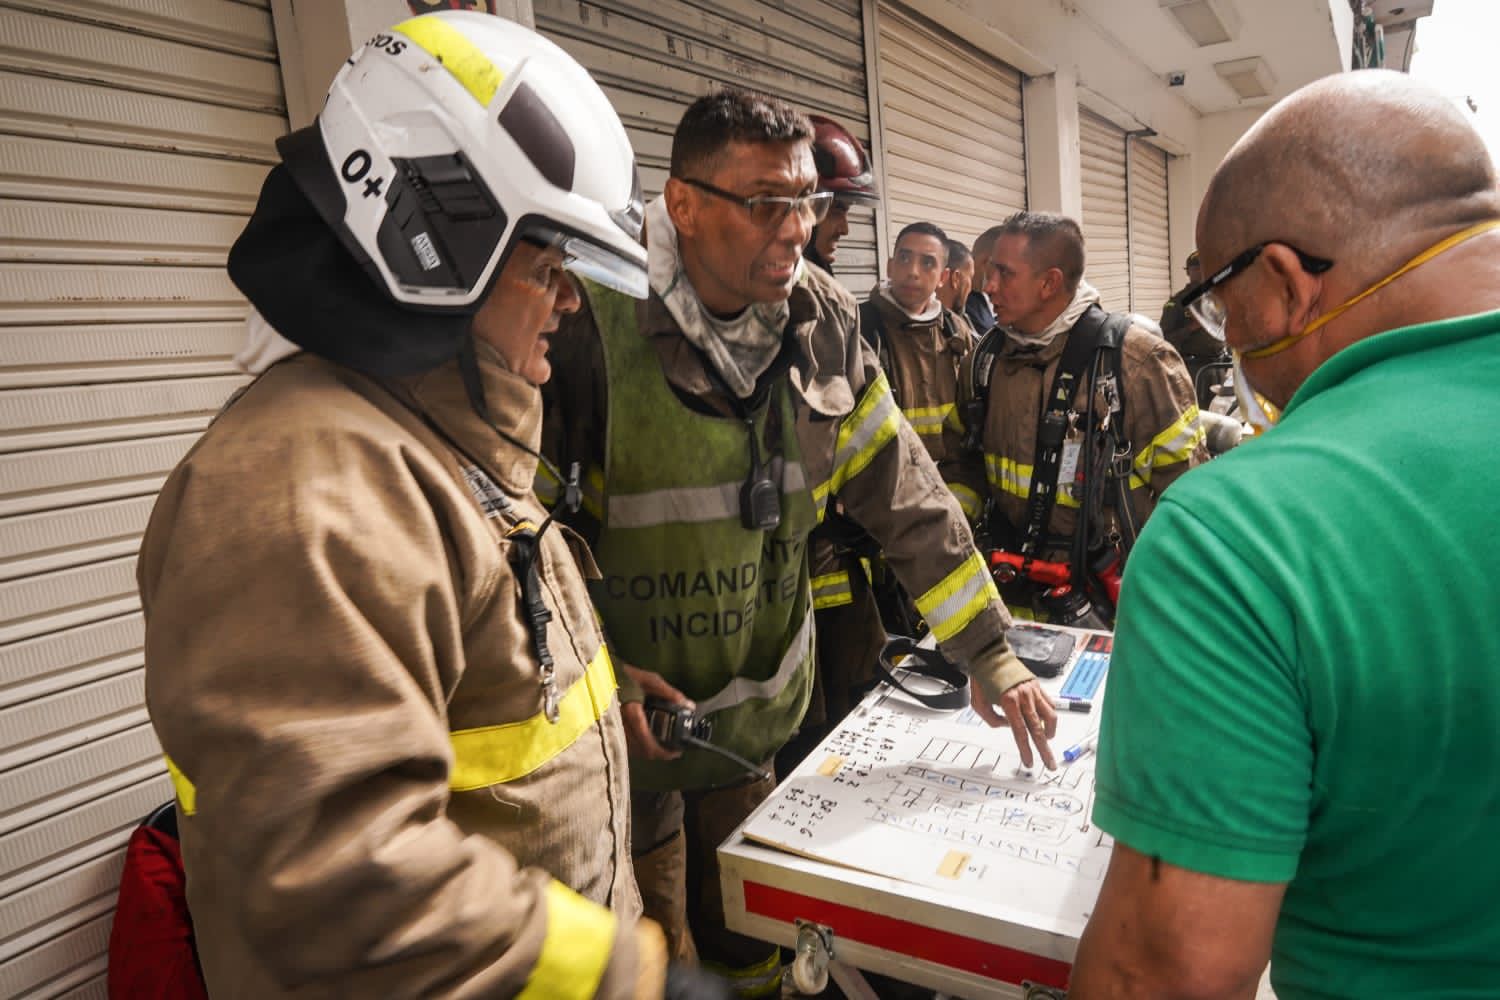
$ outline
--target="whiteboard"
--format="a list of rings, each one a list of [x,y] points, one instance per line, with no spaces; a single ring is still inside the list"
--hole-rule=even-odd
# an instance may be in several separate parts
[[[1055,695],[1080,671],[1094,674],[1092,713],[1059,712],[1056,771],[1023,768],[1009,728],[991,729],[970,709],[944,712],[928,708],[885,686],[870,694],[745,823],[744,837],[828,863],[866,871],[985,901],[1018,923],[1074,937],[1080,934],[1096,899],[1113,842],[1092,823],[1095,754],[1090,753],[1066,764],[1061,753],[1096,732],[1102,700],[1110,637],[1095,633],[1086,647],[1082,642],[1062,676],[1042,683]],[[907,677],[908,687],[928,682]]]

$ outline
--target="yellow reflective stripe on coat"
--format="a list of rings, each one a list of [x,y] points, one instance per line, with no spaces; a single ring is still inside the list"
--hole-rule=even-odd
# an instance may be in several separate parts
[[[558,723],[551,724],[542,713],[517,723],[451,732],[456,761],[450,777],[450,787],[457,791],[471,790],[517,779],[529,774],[565,750],[604,715],[612,701],[617,682],[606,648],[602,645],[583,676],[570,687],[560,702]],[[170,758],[163,755],[178,802],[187,816],[196,814],[196,788]]]
[[[546,933],[538,959],[525,986],[517,996],[518,1000],[587,1000],[595,996],[609,963],[617,931],[617,918],[610,910],[581,896],[555,880],[546,886]]]
[[[947,484],[950,491],[958,502],[966,517],[971,522],[977,519],[981,511],[982,502],[978,494],[966,485],[961,483],[951,482]]]
[[[615,676],[607,650],[602,644],[582,678],[572,684],[561,698],[557,723],[550,723],[542,712],[519,722],[457,731],[450,733],[455,759],[449,782],[454,791],[468,791],[515,780],[533,772],[563,752],[602,718],[612,702],[616,686]]]
[[[533,491],[536,496],[544,505],[549,506],[557,501],[561,494],[562,484],[550,470],[549,465],[539,462],[534,476]]]
[[[581,482],[582,507],[597,520],[602,520],[603,472],[598,466],[591,466]],[[562,484],[545,464],[539,463],[534,477],[533,491],[544,506],[552,506],[562,495]]]
[[[994,490],[1012,495],[1024,500],[1029,498],[1034,467],[993,453],[985,453],[987,480]],[[1068,489],[1059,488],[1056,494],[1056,505],[1075,509],[1081,505]]]
[[[956,404],[949,404],[901,410],[908,422],[919,435],[933,436],[941,434],[946,426],[953,426],[960,431],[962,427],[956,423]]]
[[[936,640],[942,642],[954,636],[967,627],[990,602],[999,600],[998,591],[982,558],[977,552],[974,552],[940,582],[917,599],[916,604]]]
[[[1147,446],[1139,452],[1133,464],[1129,485],[1133,489],[1149,484],[1154,470],[1189,460],[1195,449],[1205,442],[1206,434],[1199,416],[1199,408],[1191,405],[1179,418],[1154,438]]]
[[[885,374],[880,372],[869,384],[855,408],[841,423],[838,434],[831,478],[814,489],[813,498],[821,519],[823,508],[829,495],[838,492],[855,476],[866,468],[883,447],[897,436],[902,418],[893,398]]]
[[[852,604],[852,585],[850,576],[847,570],[841,570],[836,572],[812,577],[811,586],[814,610],[819,610]]]
[[[182,809],[184,814],[190,816],[196,814],[196,790],[194,785],[183,773],[169,756],[163,755],[170,779],[173,785],[177,800]]]
[[[602,521],[604,510],[604,476],[602,468],[596,465],[590,465],[583,477],[581,487],[582,499],[581,504],[583,509],[590,514],[597,520]]]
[[[765,959],[745,966],[731,967],[717,962],[705,961],[701,964],[708,971],[728,980],[729,994],[738,1000],[758,1000],[781,997],[783,973],[779,950],[773,950]]]
[[[482,106],[487,107],[505,76],[485,54],[460,31],[441,18],[431,17],[416,17],[398,24],[391,30],[404,36],[436,59]]]

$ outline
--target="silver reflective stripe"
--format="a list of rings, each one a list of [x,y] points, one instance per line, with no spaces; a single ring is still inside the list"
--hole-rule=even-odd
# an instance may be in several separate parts
[[[698,523],[739,517],[742,480],[729,483],[699,487],[672,488],[632,494],[617,494],[610,497],[608,503],[608,523],[613,528],[640,528],[672,523]],[[769,475],[773,482],[779,480],[782,494],[805,490],[805,472],[800,462],[786,462],[778,456],[772,460]]]
[[[772,677],[760,681],[737,677],[709,699],[697,701],[697,711],[700,716],[736,706],[752,699],[772,699],[781,693],[800,667],[809,658],[813,633],[813,615],[810,607],[804,614],[803,621],[788,647],[776,672]]]
[[[947,578],[916,601],[934,637],[939,641],[945,641],[966,627],[993,596],[999,598],[991,578],[980,556],[976,553],[969,557]],[[928,604],[935,597],[940,598],[936,604]]]

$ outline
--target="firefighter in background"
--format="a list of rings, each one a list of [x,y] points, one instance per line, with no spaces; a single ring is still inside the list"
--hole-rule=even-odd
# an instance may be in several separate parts
[[[943,651],[972,678],[975,709],[996,726],[1000,704],[1024,759],[1056,764],[1046,740],[1057,719],[1039,684],[1005,642],[1006,614],[958,505],[946,491],[931,488],[938,475],[918,438],[901,417],[873,354],[859,338],[854,297],[800,255],[832,197],[817,190],[810,121],[776,98],[731,90],[701,97],[687,109],[674,134],[670,174],[663,196],[647,208],[649,299],[640,304],[597,286],[587,287],[585,306],[554,336],[547,437],[565,468],[575,461],[584,469],[584,505],[573,523],[592,541],[602,576],[590,585],[619,665],[636,686],[623,708],[631,749],[633,859],[649,915],[659,916],[681,955],[693,949],[730,969],[740,995],[777,995],[780,977],[779,949],[729,932],[724,923],[716,847],[771,792],[773,784],[700,747],[676,752],[656,741],[640,699],[651,696],[691,704],[713,724],[713,744],[757,763],[768,761],[801,722],[812,684],[813,652],[807,537],[835,495],[879,542],[929,622]]]
[[[975,350],[963,383],[968,427],[978,427],[989,488],[987,527],[1006,602],[1020,615],[1094,627],[1111,626],[1120,572],[1137,532],[1167,485],[1207,457],[1197,407],[1184,364],[1173,347],[1122,315],[1103,312],[1097,292],[1083,279],[1086,248],[1077,222],[1051,213],[1019,212],[1002,223],[984,268],[984,289],[995,308],[998,325]]]
[[[1200,386],[1199,374],[1212,365],[1226,365],[1229,359],[1223,343],[1206,331],[1189,310],[1181,305],[1184,295],[1202,282],[1202,273],[1197,250],[1187,256],[1184,267],[1189,283],[1175,292],[1164,305],[1160,320],[1162,335],[1178,351],[1186,365],[1195,390],[1200,407],[1207,407],[1212,400],[1211,382],[1206,376]]]
[[[627,135],[601,90],[570,56],[532,31],[489,14],[447,12],[414,17],[375,37],[341,68],[316,123],[283,138],[254,215],[229,255],[228,273],[257,310],[244,360],[260,375],[221,413],[163,486],[140,551],[147,703],[175,786],[187,887],[203,974],[212,997],[357,996],[713,997],[705,986],[667,979],[665,939],[642,911],[628,856],[627,750],[613,670],[568,541],[533,495],[548,331],[580,301],[566,269],[579,269],[639,296],[647,292],[637,175]]]
[[[814,130],[813,154],[818,176],[818,190],[834,195],[826,216],[814,228],[804,252],[805,259],[832,275],[839,242],[849,233],[848,212],[854,206],[869,207],[879,202],[869,156],[863,145],[844,126],[826,116],[810,115]]]
[[[945,309],[963,315],[970,295],[974,287],[975,265],[971,249],[958,240],[949,238],[946,242],[948,257],[948,269],[946,277],[939,285],[936,294]],[[977,337],[981,331],[973,330],[973,324],[969,323],[970,329]]]
[[[862,336],[874,347],[890,382],[892,394],[972,524],[982,512],[984,485],[982,464],[962,447],[963,429],[957,407],[959,375],[976,340],[965,317],[945,305],[938,292],[950,279],[950,241],[942,229],[929,222],[913,222],[899,231],[884,279],[874,288],[860,310]]]

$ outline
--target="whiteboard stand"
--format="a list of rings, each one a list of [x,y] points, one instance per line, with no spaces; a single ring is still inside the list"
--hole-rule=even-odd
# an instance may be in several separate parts
[[[1008,803],[1007,817],[1047,806],[1061,796],[1028,796],[972,783],[1000,770],[994,761],[1016,753],[1008,728],[949,730],[948,718],[962,713],[936,713],[882,686],[870,693],[718,850],[726,920],[730,930],[796,950],[799,920],[821,925],[833,931],[833,961],[970,1000],[1050,1000],[1064,995],[1078,939],[1097,896],[1110,841],[1095,829],[1087,834],[1087,850],[1076,846],[1091,823],[1093,756],[1073,765],[1071,785],[1087,797],[1071,806],[1067,836],[1053,856],[1037,857],[1034,845],[1024,845],[1020,855],[1006,828],[992,824],[993,808]],[[943,826],[937,835],[856,817],[858,797],[899,780],[911,783],[933,778],[958,784],[942,813],[968,823],[967,833]],[[892,757],[878,767],[863,764],[864,789],[830,792],[831,760],[848,758],[854,732],[868,737],[872,718],[901,734],[882,746]],[[767,822],[824,794],[848,796],[817,818],[824,824],[804,854],[766,845]],[[981,832],[979,847],[958,843],[970,860],[962,879],[926,878],[926,883],[879,873],[913,866],[915,858]],[[1096,730],[1103,693],[1101,680],[1091,714],[1060,713],[1057,753]],[[934,766],[927,748],[953,733],[985,747],[979,758],[962,757],[959,764]],[[979,813],[951,807],[959,794],[978,800]],[[1077,666],[1077,656],[1063,676],[1043,684],[1055,694]],[[1046,816],[1032,814],[1026,835],[1045,829]],[[1006,837],[1009,858],[989,849]],[[996,786],[1021,781],[991,778]]]

